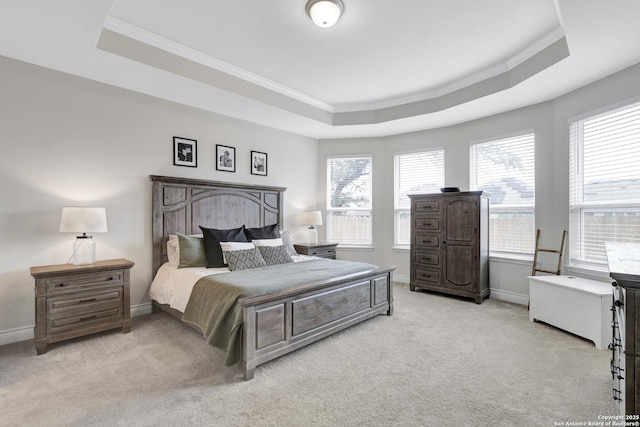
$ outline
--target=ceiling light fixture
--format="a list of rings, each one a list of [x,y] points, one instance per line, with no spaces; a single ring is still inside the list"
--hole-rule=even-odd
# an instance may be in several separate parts
[[[341,0],[309,0],[306,7],[307,13],[316,25],[323,28],[327,28],[333,26],[338,21],[344,10],[344,6]]]

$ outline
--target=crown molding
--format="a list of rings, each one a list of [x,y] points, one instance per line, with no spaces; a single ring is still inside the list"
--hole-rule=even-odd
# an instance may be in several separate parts
[[[103,25],[105,29],[109,30],[184,58],[265,88],[296,100],[333,113],[333,106],[321,100],[298,91],[269,79],[263,77],[249,71],[226,62],[212,56],[169,39],[113,16],[108,16]]]

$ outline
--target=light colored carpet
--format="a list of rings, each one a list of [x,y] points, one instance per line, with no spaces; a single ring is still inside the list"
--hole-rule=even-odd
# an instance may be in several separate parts
[[[597,350],[592,343],[543,324],[529,322],[526,307],[488,299],[480,306],[470,301],[422,292],[409,292],[408,285],[395,284],[395,315],[378,317],[257,368],[254,380],[243,382],[239,367],[223,367],[223,351],[208,346],[196,331],[163,313],[133,318],[131,333],[109,332],[49,346],[48,353],[37,357],[33,341],[0,346],[0,425],[5,426],[333,426],[553,426],[554,422],[597,421],[599,415],[614,414],[609,367],[610,352]]]

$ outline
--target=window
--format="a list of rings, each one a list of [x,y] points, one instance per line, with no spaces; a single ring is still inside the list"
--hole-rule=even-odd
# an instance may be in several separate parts
[[[410,245],[410,201],[408,194],[438,193],[445,183],[444,166],[444,149],[440,148],[427,151],[397,154],[394,157],[394,245],[400,247]]]
[[[532,254],[535,248],[535,177],[534,162],[535,138],[533,132],[522,135],[485,142],[472,144],[470,148],[470,186],[472,190],[482,190],[490,193],[490,248],[492,252]]]
[[[640,102],[635,104],[594,116],[570,122],[570,255],[572,264],[599,267],[606,267],[606,255],[605,242],[632,243],[640,243]]]
[[[372,235],[372,158],[368,156],[353,157],[327,158],[327,222],[326,227],[327,239],[344,245],[361,246],[371,246],[373,242]]]

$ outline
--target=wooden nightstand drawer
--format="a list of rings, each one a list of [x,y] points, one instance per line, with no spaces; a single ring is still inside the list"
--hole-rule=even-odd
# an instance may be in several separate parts
[[[310,244],[294,244],[294,247],[298,254],[334,259],[336,259],[336,249],[337,243],[321,242],[313,244],[309,243]]]
[[[78,332],[90,329],[104,330],[104,327],[112,328],[119,327],[122,322],[122,310],[120,306],[114,306],[114,307],[97,310],[91,313],[77,314],[73,316],[51,316],[47,318],[47,334],[73,333],[74,335]]]
[[[326,257],[335,256],[335,248],[330,248],[324,247],[326,248],[317,248],[309,251],[308,255],[311,255],[321,257]]]
[[[65,314],[63,313],[74,314],[96,311],[106,308],[121,306],[122,300],[122,288],[117,288],[112,291],[101,293],[86,293],[74,295],[73,297],[65,297],[51,298],[47,299],[47,311],[48,315]]]
[[[108,286],[114,286],[121,285],[124,281],[124,270],[115,270],[109,271],[81,274],[63,276],[46,279],[48,292],[52,293],[74,291],[82,290],[84,288],[92,288]]]

